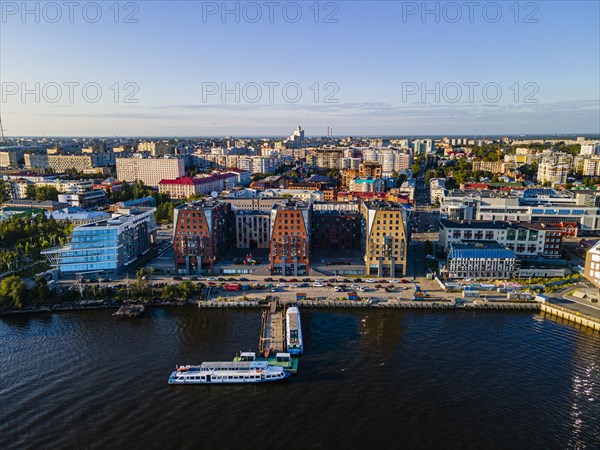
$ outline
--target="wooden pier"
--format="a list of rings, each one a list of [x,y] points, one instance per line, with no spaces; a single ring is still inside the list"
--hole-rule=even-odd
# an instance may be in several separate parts
[[[285,351],[285,308],[276,301],[271,301],[268,309],[262,310],[261,331],[259,343],[259,353],[265,356]]]

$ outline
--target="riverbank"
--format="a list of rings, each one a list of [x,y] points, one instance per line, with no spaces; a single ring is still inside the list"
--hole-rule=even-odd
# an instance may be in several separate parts
[[[596,318],[552,304],[529,301],[494,301],[466,303],[440,300],[434,301],[420,301],[398,300],[376,301],[370,299],[354,300],[321,299],[317,300],[302,300],[295,302],[284,301],[283,303],[294,303],[301,307],[310,308],[335,309],[363,309],[367,308],[388,309],[455,310],[514,311],[532,311],[540,313],[600,332],[600,318]],[[241,300],[195,300],[190,299],[181,301],[155,301],[144,303],[137,302],[127,303],[107,303],[103,301],[83,301],[72,304],[65,304],[0,312],[0,317],[14,315],[33,314],[110,309],[117,310],[125,305],[143,305],[147,307],[170,307],[195,306],[199,308],[214,309],[264,308],[268,306],[267,299]]]
[[[59,312],[80,311],[110,309],[117,310],[128,303],[107,303],[100,301],[85,301],[72,304],[65,304],[49,306],[41,306],[37,308],[32,308],[32,307],[15,310],[0,311],[0,317],[7,316],[28,314],[51,313]],[[128,304],[133,305],[142,304],[146,307],[184,306],[192,306],[196,305],[196,300],[187,300],[179,302],[169,301],[156,301],[145,303],[139,303],[133,302]]]

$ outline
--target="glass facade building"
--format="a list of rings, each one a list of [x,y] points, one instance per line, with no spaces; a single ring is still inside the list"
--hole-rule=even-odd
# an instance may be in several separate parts
[[[138,256],[146,253],[154,242],[157,226],[153,214],[156,208],[127,209],[128,214],[119,215],[105,221],[75,227],[69,244],[61,248],[52,249],[43,252],[54,267],[58,268],[62,274],[68,275],[83,274],[114,274],[119,273],[136,260]]]

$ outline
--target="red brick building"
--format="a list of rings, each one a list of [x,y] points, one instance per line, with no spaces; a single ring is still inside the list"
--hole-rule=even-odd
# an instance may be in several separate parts
[[[306,203],[289,201],[284,204],[275,204],[271,211],[270,256],[270,267],[272,275],[305,275],[309,273],[310,267],[310,240],[309,236],[310,228],[310,209]]]
[[[228,247],[233,235],[233,223],[230,204],[212,199],[201,199],[203,200],[180,205],[174,209],[174,252],[175,272],[182,274],[192,274],[213,273],[214,263]]]

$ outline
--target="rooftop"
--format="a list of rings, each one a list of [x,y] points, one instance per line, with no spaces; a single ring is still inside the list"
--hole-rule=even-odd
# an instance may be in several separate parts
[[[451,246],[451,249],[448,255],[448,259],[515,259],[515,252],[495,243],[489,243],[468,244],[456,244]]]
[[[404,210],[411,209],[406,205],[401,203],[384,200],[372,200],[368,201],[365,201],[364,204],[367,209],[382,210]]]
[[[516,225],[503,221],[480,221],[476,220],[462,221],[441,218],[439,222],[440,222],[440,227],[450,229],[454,228],[458,229],[462,229],[466,228],[471,229],[503,229],[516,228]]]
[[[186,210],[198,210],[211,209],[221,204],[225,204],[227,202],[222,202],[218,200],[211,197],[208,197],[197,200],[179,205],[175,207],[175,210],[185,211]]]

